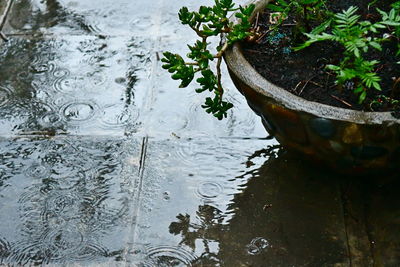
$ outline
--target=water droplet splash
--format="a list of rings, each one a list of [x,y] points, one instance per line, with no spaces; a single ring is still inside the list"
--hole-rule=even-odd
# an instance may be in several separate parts
[[[90,120],[91,119],[96,115],[97,107],[94,103],[82,102],[74,102],[72,103],[67,104],[60,110],[62,110],[62,114],[64,119],[68,122],[72,122],[79,123]]]
[[[253,255],[257,255],[261,253],[267,249],[270,245],[268,241],[265,238],[261,237],[256,237],[251,241],[249,245],[246,246],[247,252],[248,254]]]
[[[212,199],[217,197],[222,193],[223,189],[221,185],[215,182],[211,181],[201,183],[198,187],[196,192],[198,196],[203,199]]]
[[[8,88],[0,86],[0,107],[2,107],[6,105],[10,100],[11,95],[11,91]]]

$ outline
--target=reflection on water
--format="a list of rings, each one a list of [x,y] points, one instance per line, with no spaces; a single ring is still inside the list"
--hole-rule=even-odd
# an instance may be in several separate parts
[[[35,1],[37,0],[21,0],[15,2],[12,10],[13,14],[8,21],[11,27],[16,30],[26,31],[31,33],[45,28],[51,28],[57,26],[63,27],[83,33],[91,33],[93,30],[86,20],[85,16],[81,14],[72,11],[64,7],[59,1],[55,0]]]
[[[398,221],[394,214],[398,214],[398,183],[397,179],[387,181],[380,185],[375,178],[364,177],[360,179],[339,176],[322,168],[317,168],[295,155],[273,146],[266,149],[254,149],[252,154],[243,155],[244,147],[253,142],[238,141],[239,148],[232,142],[219,144],[220,148],[228,154],[236,156],[223,159],[217,146],[214,155],[207,155],[207,147],[202,140],[197,140],[192,144],[180,144],[189,149],[185,161],[180,157],[172,157],[176,152],[185,151],[168,141],[149,148],[149,161],[154,169],[160,167],[159,194],[147,195],[144,199],[141,223],[138,232],[138,241],[148,247],[163,247],[167,252],[156,257],[157,264],[153,264],[151,253],[144,250],[139,253],[143,258],[139,262],[147,263],[151,266],[185,266],[187,259],[192,258],[190,264],[196,266],[349,266],[349,252],[355,262],[361,259],[371,257],[371,251],[382,254],[374,255],[375,259],[383,258],[383,262],[398,262],[396,250],[400,245],[394,238],[399,236],[397,230]],[[157,180],[154,170],[145,176],[144,186],[156,187],[152,184]],[[194,166],[205,163],[205,158],[215,163],[201,166],[210,170],[203,176],[201,172],[193,170]],[[152,154],[163,147],[162,151],[170,151],[165,155]],[[179,169],[174,168],[175,162],[181,162]],[[219,169],[217,165],[223,165],[226,169]],[[364,250],[357,248],[360,244],[364,246]],[[214,141],[208,140],[211,147]],[[214,161],[217,156],[221,161]],[[212,178],[208,173],[213,173]]]
[[[316,177],[322,174],[303,167],[302,162],[280,150],[277,156],[274,149],[257,151],[244,163],[248,166],[248,162],[262,155],[268,157],[267,161],[258,168],[252,170],[245,175],[251,174],[243,188],[240,192],[235,194],[226,211],[221,210],[211,203],[199,205],[195,215],[185,214],[179,214],[169,226],[169,233],[181,237],[180,246],[189,248],[193,251],[202,251],[193,263],[206,266],[273,266],[320,266],[320,264],[337,264],[345,262],[347,250],[344,235],[344,226],[340,227],[340,221],[335,216],[340,215],[340,203],[333,200],[337,197],[335,189],[335,182],[328,181],[335,176],[325,177]],[[212,193],[217,188],[212,184],[205,184]]]
[[[134,140],[80,139],[70,143],[68,139],[44,139],[2,142],[0,158],[1,179],[0,196],[7,204],[0,207],[0,213],[8,216],[2,219],[1,232],[3,236],[0,240],[0,262],[18,264],[42,264],[58,262],[95,261],[109,257],[123,257],[123,252],[130,237],[126,234],[131,231],[133,205],[132,201],[135,196],[135,175],[138,167],[129,163],[130,158],[135,155],[138,145]]]

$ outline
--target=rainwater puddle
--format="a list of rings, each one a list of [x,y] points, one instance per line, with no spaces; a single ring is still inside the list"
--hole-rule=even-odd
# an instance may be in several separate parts
[[[14,39],[0,47],[5,53],[0,59],[5,63],[0,66],[0,76],[4,78],[0,82],[0,119],[5,126],[0,131],[3,135],[24,132],[47,131],[87,135],[91,134],[102,135],[106,134],[121,135],[138,131],[140,127],[139,109],[142,107],[144,94],[147,88],[148,67],[151,62],[150,58],[131,48],[136,40],[129,38],[112,38],[106,41],[100,38],[83,36],[73,36],[68,38],[22,39]],[[123,78],[127,84],[118,83],[114,80]],[[17,122],[14,118],[21,118]]]
[[[0,195],[1,201],[0,212],[5,215],[2,219],[0,227],[1,264],[38,264],[76,262],[88,263],[101,262],[110,257],[115,259],[121,257],[130,240],[130,236],[134,206],[130,204],[135,199],[137,192],[138,167],[129,164],[129,158],[138,156],[140,143],[133,139],[128,139],[56,138],[51,140],[47,139],[22,139],[0,142],[0,169],[2,170],[0,180]]]
[[[228,77],[227,70],[223,68],[223,85],[227,89],[226,96],[235,106],[226,120],[216,121],[201,108],[205,97],[194,92],[195,84],[183,90],[162,68],[160,58],[165,50],[186,54],[187,44],[195,40],[182,27],[176,15],[182,1],[106,0],[15,0],[2,31],[9,37],[9,42],[0,44],[0,224],[0,265],[152,266],[347,266],[349,250],[343,216],[342,194],[333,174],[311,168],[298,158],[278,148],[275,140],[268,140],[259,118],[251,111]],[[373,191],[357,186],[366,195],[373,195],[366,206],[388,219],[380,224],[368,224],[377,234],[369,233],[368,238],[374,238],[375,246],[386,243],[379,239],[390,234],[383,225],[397,225],[398,185],[391,190]],[[192,8],[213,2],[189,0],[185,4]],[[392,244],[399,245],[397,235],[389,235]],[[388,205],[385,196],[397,205]],[[356,229],[366,229],[365,225],[357,225]],[[370,222],[380,222],[376,216]],[[210,40],[217,45],[219,39]]]

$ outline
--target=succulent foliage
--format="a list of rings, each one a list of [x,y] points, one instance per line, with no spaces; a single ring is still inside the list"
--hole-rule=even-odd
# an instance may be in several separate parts
[[[206,97],[205,102],[202,106],[208,114],[210,113],[220,120],[227,116],[227,111],[234,106],[233,104],[223,100],[224,90],[221,83],[221,71],[220,67],[223,54],[228,47],[234,43],[252,35],[250,17],[255,7],[254,5],[236,7],[232,0],[215,0],[214,6],[201,6],[197,11],[189,11],[187,7],[182,7],[179,12],[179,18],[182,24],[187,25],[196,33],[199,39],[192,45],[188,45],[189,51],[186,57],[192,61],[188,62],[180,55],[169,52],[165,52],[162,61],[164,63],[163,68],[168,70],[172,75],[172,79],[180,80],[180,87],[187,87],[197,76],[196,81],[200,86],[196,91],[198,93],[211,92],[212,97]],[[209,46],[208,38],[217,35],[225,34],[226,41],[223,45],[217,46],[215,55],[212,53]],[[228,19],[229,15],[236,10],[235,16],[240,19],[238,24],[234,24]],[[215,60],[217,60],[215,72],[211,67],[210,63]]]

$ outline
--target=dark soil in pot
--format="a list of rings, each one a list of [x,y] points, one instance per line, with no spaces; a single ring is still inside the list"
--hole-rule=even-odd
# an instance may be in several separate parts
[[[264,36],[260,37],[256,42],[243,42],[242,46],[244,55],[247,59],[259,73],[271,82],[298,96],[308,100],[343,108],[371,111],[370,103],[374,99],[378,99],[378,95],[386,95],[400,100],[400,84],[399,80],[400,65],[395,63],[399,60],[395,55],[397,47],[397,40],[391,40],[384,43],[382,52],[371,49],[367,56],[368,60],[376,59],[380,62],[377,66],[376,71],[382,79],[381,83],[382,91],[370,89],[366,100],[363,104],[358,104],[358,97],[353,93],[354,83],[348,82],[339,88],[335,83],[335,75],[325,68],[327,64],[338,64],[342,56],[342,50],[339,45],[329,42],[318,43],[294,53],[290,48],[293,44],[293,38],[292,29],[296,19],[289,16],[277,34],[270,35],[270,12],[266,10],[259,14],[255,22]],[[336,13],[353,6],[359,7],[358,13],[361,17],[360,21],[367,20],[374,22],[374,18],[381,18],[374,8],[379,8],[385,11],[390,10],[390,4],[396,1],[378,1],[373,7],[368,8],[369,1],[361,0],[338,0],[329,2],[329,9]],[[391,111],[394,107],[383,105],[379,108],[374,107],[374,111]]]

